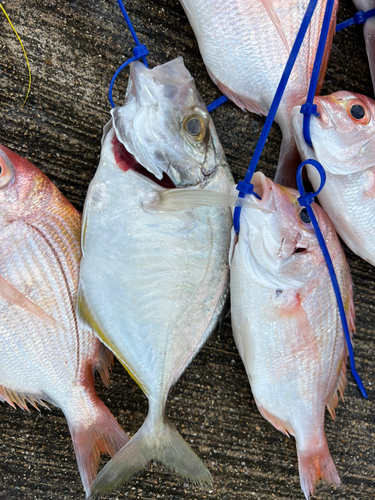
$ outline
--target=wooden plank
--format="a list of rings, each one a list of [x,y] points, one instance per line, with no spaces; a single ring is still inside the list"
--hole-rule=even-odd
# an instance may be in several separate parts
[[[5,1],[3,3],[22,39],[30,59],[33,81],[30,98],[23,108],[22,104],[27,86],[27,70],[20,46],[4,18],[0,16],[0,142],[28,158],[46,173],[75,205],[82,209],[86,190],[98,163],[102,127],[109,118],[108,84],[116,68],[131,55],[132,42],[115,0],[38,1],[34,0]],[[193,488],[157,464],[151,465],[118,492],[107,497],[113,500],[118,498],[213,499],[303,499],[299,484],[295,443],[278,432],[260,416],[254,403],[244,369],[232,339],[229,320],[213,335],[170,394],[168,408],[169,417],[211,470],[215,484],[212,492]],[[326,430],[330,449],[342,481],[341,490],[319,483],[316,499],[373,499],[375,471],[374,367],[375,299],[374,268],[346,250],[354,278],[357,331],[355,342],[357,366],[369,393],[369,401],[362,400],[350,374],[344,402],[339,404],[335,423],[327,415]],[[39,499],[71,500],[84,497],[66,421],[59,410],[26,413],[1,403],[0,474],[0,500]],[[197,87],[206,102],[210,102],[220,94],[208,77],[200,57],[193,33],[177,0],[131,0],[126,3],[141,42],[146,44],[150,52],[149,64],[153,66],[181,55],[196,80]],[[323,94],[343,89],[373,95],[361,28],[351,28],[335,36]],[[264,120],[251,114],[244,114],[230,102],[213,113],[213,119],[237,181],[244,176]],[[98,382],[99,393],[126,431],[133,435],[141,425],[147,412],[147,403],[142,393],[121,367],[116,364],[109,392]],[[264,173],[273,177],[280,143],[280,133],[274,126],[259,166]],[[127,79],[124,73],[115,85],[114,102],[122,103]],[[352,16],[355,10],[350,0],[341,0],[339,21]]]

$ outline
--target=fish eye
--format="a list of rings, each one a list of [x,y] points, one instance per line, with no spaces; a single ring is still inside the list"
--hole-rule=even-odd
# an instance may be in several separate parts
[[[198,118],[194,117],[190,119],[189,120],[186,124],[186,128],[189,133],[194,136],[196,136],[200,134],[202,127],[200,122]]]
[[[1,154],[0,156],[0,190],[4,189],[12,183],[15,177],[14,170],[13,166],[9,160],[4,158]]]
[[[367,125],[370,120],[370,116],[369,112],[364,104],[360,100],[356,99],[354,100],[350,100],[347,104],[347,111],[351,118],[356,122],[363,125]]]
[[[301,221],[306,224],[311,223],[310,217],[306,208],[304,208],[300,210],[299,215]]]
[[[358,104],[355,105],[354,105],[350,108],[350,112],[353,118],[357,119],[358,120],[362,119],[365,115],[365,111],[364,107]]]
[[[200,142],[204,139],[205,135],[205,123],[202,117],[196,114],[187,116],[184,120],[183,125],[184,129],[190,138],[196,142]]]

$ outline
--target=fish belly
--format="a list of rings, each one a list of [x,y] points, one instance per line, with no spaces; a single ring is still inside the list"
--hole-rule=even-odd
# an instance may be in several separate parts
[[[340,376],[344,354],[344,340],[333,293],[329,289],[323,298],[323,287],[330,278],[324,272],[321,281],[309,294],[307,298],[299,303],[297,294],[293,291],[285,291],[279,296],[272,289],[264,287],[244,275],[241,259],[235,252],[231,265],[231,304],[233,332],[236,343],[246,368],[254,397],[261,412],[274,426],[283,432],[294,435],[297,441],[297,448],[306,449],[315,443],[317,436],[323,436],[324,408],[329,402]],[[295,306],[290,309],[282,309],[282,294],[289,294],[288,303],[291,294],[295,294]]]

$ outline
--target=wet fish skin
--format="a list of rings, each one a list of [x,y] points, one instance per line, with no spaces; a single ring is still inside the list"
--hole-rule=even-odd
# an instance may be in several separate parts
[[[233,230],[230,258],[231,312],[233,331],[236,345],[246,368],[255,401],[260,412],[274,427],[287,435],[293,435],[296,439],[301,487],[307,499],[314,493],[316,481],[320,478],[339,486],[340,481],[329,451],[324,430],[324,415],[326,406],[333,417],[338,400],[337,392],[343,393],[346,383],[346,349],[340,317],[326,264],[311,224],[302,222],[299,216],[301,209],[297,201],[298,192],[277,185],[260,173],[256,173],[252,181],[263,200],[252,203],[270,209],[271,213],[247,207],[242,208],[238,240]],[[314,202],[313,207],[335,267],[350,328],[354,330],[354,310],[350,272],[336,234],[326,214]]]
[[[0,298],[0,400],[28,411],[28,404],[46,406],[45,400],[62,409],[69,425],[81,477],[86,493],[90,494],[90,486],[99,464],[101,451],[114,455],[129,439],[97,395],[94,386],[94,370],[98,370],[107,385],[112,356],[91,331],[78,326],[75,312],[79,273],[81,216],[43,173],[25,159],[20,157],[5,147],[0,145],[0,276],[33,304],[37,305],[45,315],[36,315],[16,303]]]
[[[181,187],[189,186],[201,191],[209,188],[228,193],[233,181],[211,119],[195,88],[193,79],[183,64],[182,57],[150,70],[139,62],[132,64],[124,107],[112,111],[112,121],[105,129],[99,167],[90,185],[84,208],[83,253],[78,301],[81,320],[93,326],[98,336],[114,353],[149,398],[149,412],[143,426],[129,442],[101,471],[92,487],[92,498],[96,498],[127,481],[151,460],[155,459],[197,485],[211,484],[211,475],[203,463],[182,438],[165,414],[165,405],[170,388],[176,382],[218,323],[228,294],[229,276],[228,255],[231,221],[230,209],[211,207],[168,213],[150,208],[168,182]],[[198,119],[204,133],[191,136],[187,131],[199,132]],[[185,120],[195,117],[189,126]]]
[[[374,230],[375,202],[375,102],[366,96],[346,91],[340,91],[325,97],[316,97],[314,101],[318,108],[319,117],[312,116],[310,130],[313,148],[309,148],[305,143],[302,136],[302,122],[298,106],[293,111],[293,125],[296,141],[300,151],[301,157],[317,159],[323,166],[326,172],[326,184],[317,199],[327,213],[339,235],[352,251],[375,266],[375,234]],[[309,178],[315,190],[320,186],[320,177],[313,166],[308,165],[307,169]],[[352,106],[357,106],[358,117],[364,117],[356,119],[351,115]]]
[[[287,60],[308,4],[308,0],[233,0],[229,2],[225,0],[180,0],[196,36],[201,54],[211,78],[225,94],[241,108],[263,115],[267,115]],[[318,3],[299,55],[297,59],[275,119],[281,129],[283,137],[275,182],[295,188],[295,171],[299,162],[298,152],[293,138],[290,115],[293,108],[307,94],[321,27],[327,2],[325,0]],[[318,94],[322,84],[334,31],[338,1],[336,1],[322,69],[317,90]],[[274,11],[280,22],[279,28],[269,14],[270,9]],[[286,43],[280,34],[280,29],[284,35]]]

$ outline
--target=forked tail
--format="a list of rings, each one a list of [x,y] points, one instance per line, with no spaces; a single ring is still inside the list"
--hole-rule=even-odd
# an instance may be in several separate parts
[[[297,450],[298,456],[299,471],[301,487],[307,500],[309,499],[309,496],[314,494],[316,482],[320,478],[329,483],[339,486],[340,484],[340,479],[329,451],[327,442],[324,435],[324,442],[319,447],[306,450]]]
[[[157,430],[149,423],[151,419],[147,418],[143,425],[129,442],[100,472],[91,486],[91,492],[90,500],[95,499],[130,480],[135,474],[146,466],[148,462],[154,459],[191,482],[198,485],[212,485],[212,478],[207,468],[174,427],[165,417],[163,423]]]
[[[117,422],[111,413],[101,400],[97,398],[95,411],[96,410],[97,416],[93,424],[87,426],[83,423],[75,424],[67,418],[82,482],[87,496],[90,496],[90,486],[96,475],[100,460],[100,453],[106,453],[113,457],[130,439]]]

